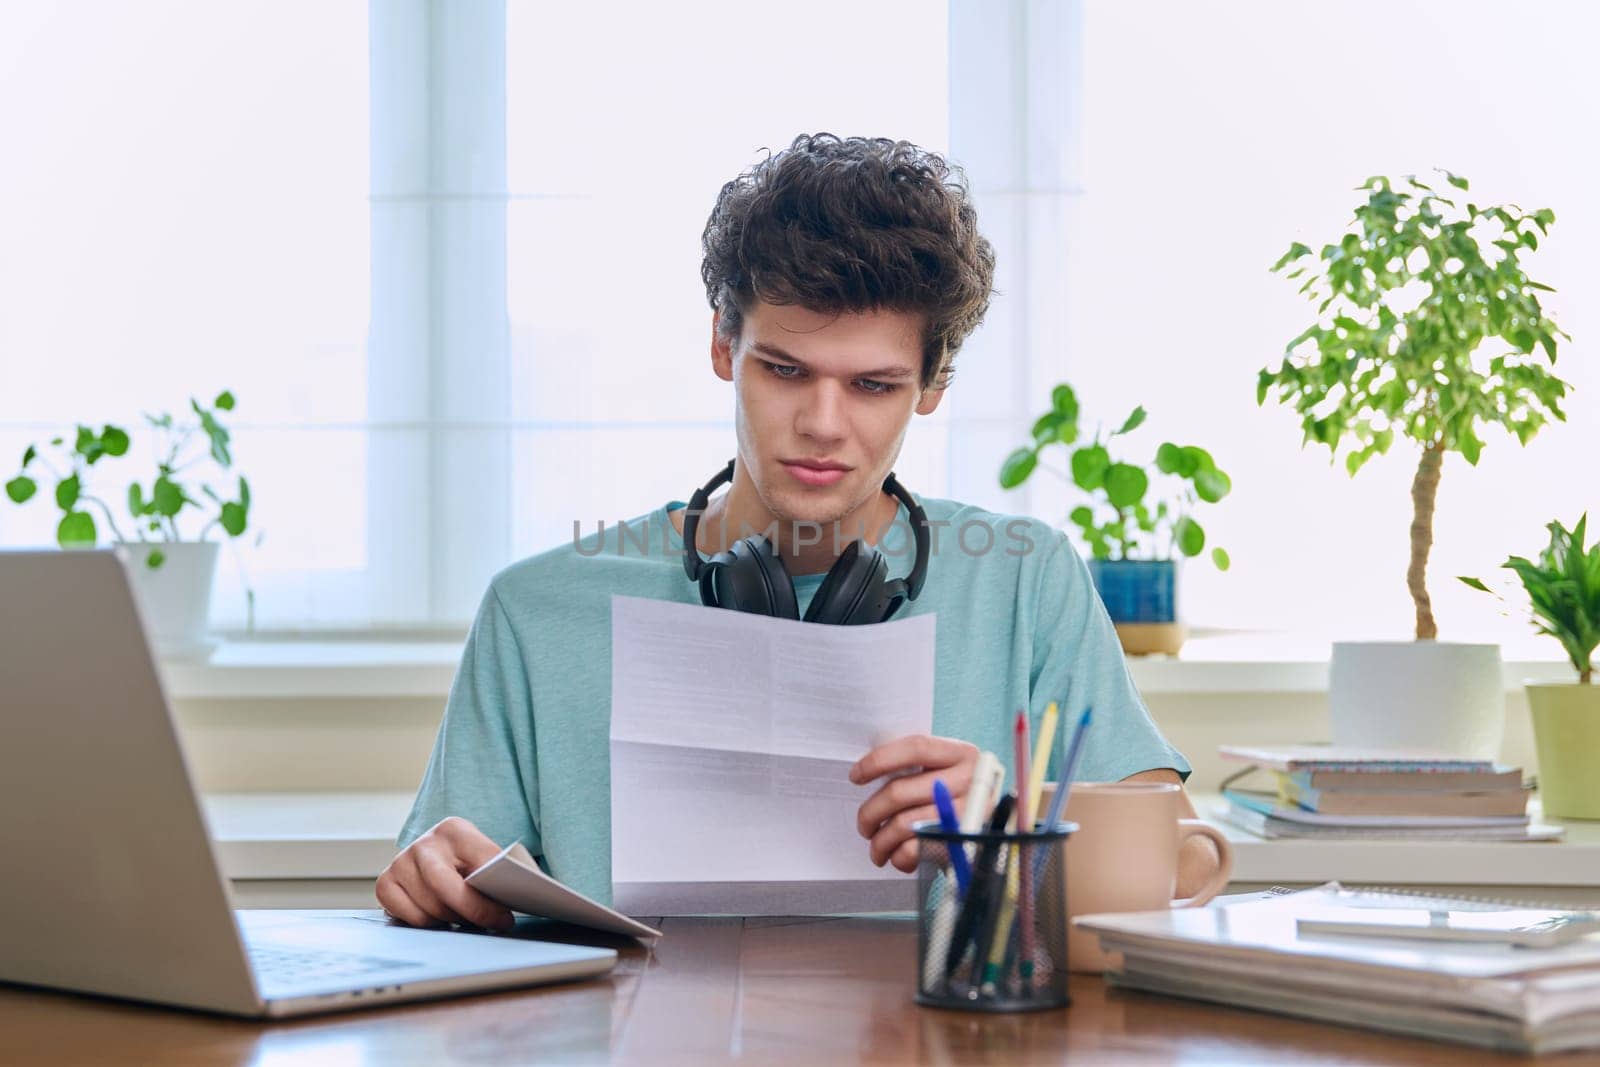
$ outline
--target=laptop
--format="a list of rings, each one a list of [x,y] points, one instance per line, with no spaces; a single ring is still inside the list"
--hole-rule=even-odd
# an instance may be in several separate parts
[[[411,929],[362,913],[233,909],[123,565],[113,549],[65,551],[0,551],[0,857],[0,980],[257,1018],[291,1016],[598,976],[615,966],[616,951],[464,931]]]

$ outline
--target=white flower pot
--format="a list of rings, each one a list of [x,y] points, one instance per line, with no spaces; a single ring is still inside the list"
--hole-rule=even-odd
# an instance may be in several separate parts
[[[1491,759],[1499,757],[1505,724],[1505,701],[1499,645],[1428,641],[1399,642],[1334,642],[1331,665],[1329,698],[1331,737],[1336,746],[1424,749],[1466,758]]]
[[[218,554],[217,542],[148,542],[119,544],[117,548],[129,574],[134,596],[152,647],[161,659],[203,659],[218,643],[208,636],[211,598]],[[166,558],[157,569],[148,566],[150,552],[161,551]]]

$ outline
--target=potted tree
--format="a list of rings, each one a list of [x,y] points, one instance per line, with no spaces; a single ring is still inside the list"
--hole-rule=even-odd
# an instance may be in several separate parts
[[[1052,408],[1033,423],[1031,444],[1016,449],[1005,459],[998,478],[1003,489],[1022,485],[1036,469],[1048,470],[1086,495],[1089,501],[1074,508],[1068,516],[1091,555],[1089,569],[1097,590],[1118,631],[1123,648],[1128,654],[1178,653],[1187,635],[1177,607],[1175,559],[1199,555],[1205,549],[1206,533],[1191,513],[1199,502],[1217,503],[1231,490],[1231,481],[1204,449],[1165,442],[1156,449],[1153,464],[1140,465],[1113,458],[1108,446],[1146,421],[1146,411],[1138,406],[1118,429],[1103,437],[1098,427],[1092,439],[1080,443],[1078,399],[1070,386],[1061,383],[1052,390]],[[1039,462],[1042,450],[1058,445],[1069,454],[1066,471]],[[1213,548],[1210,555],[1217,568],[1227,570],[1230,561],[1225,549]]]
[[[61,512],[55,539],[63,549],[92,548],[100,541],[99,516],[128,568],[135,597],[158,653],[169,659],[202,655],[215,644],[206,636],[218,545],[208,537],[216,528],[237,539],[248,526],[251,497],[247,479],[238,477],[236,494],[226,498],[199,477],[193,468],[208,461],[215,469],[232,470],[231,435],[221,422],[218,413],[232,410],[236,401],[226,390],[208,407],[191,398],[192,420],[177,420],[169,413],[144,418],[155,434],[156,475],[147,483],[136,481],[126,486],[125,509],[134,537],[127,536],[107,500],[90,489],[91,476],[106,472],[105,461],[127,455],[131,442],[127,430],[108,424],[98,431],[80,424],[72,437],[51,438],[47,453],[30,444],[23,454],[20,472],[4,485],[7,496],[20,506],[37,496],[40,476],[54,480],[54,502]],[[201,512],[207,519],[192,539],[186,537],[178,521],[187,512]],[[247,589],[247,597],[253,613],[253,594]]]
[[[1585,548],[1586,514],[1570,532],[1556,520],[1546,525],[1551,537],[1536,562],[1513,555],[1501,566],[1514,571],[1529,599],[1533,624],[1540,633],[1555,637],[1561,644],[1577,674],[1577,683],[1526,684],[1539,764],[1538,779],[1544,814],[1555,817],[1600,819],[1600,775],[1595,774],[1595,756],[1600,753],[1600,686],[1594,685],[1593,655],[1600,642],[1600,542]],[[1477,589],[1491,592],[1478,578],[1464,577],[1460,580]]]
[[[1548,419],[1565,419],[1559,403],[1569,387],[1546,368],[1556,360],[1558,338],[1568,337],[1543,313],[1538,294],[1551,289],[1527,277],[1519,258],[1536,248],[1555,217],[1552,212],[1453,200],[1410,176],[1401,187],[1383,176],[1368,179],[1350,231],[1312,257],[1311,249],[1296,241],[1272,269],[1303,280],[1299,290],[1318,305],[1318,320],[1289,342],[1279,366],[1259,372],[1258,404],[1273,390],[1300,414],[1305,442],[1327,445],[1332,457],[1346,443],[1345,467],[1352,476],[1401,437],[1417,447],[1407,586],[1415,607],[1415,642],[1336,642],[1331,663],[1330,716],[1334,743],[1437,749],[1489,758],[1497,754],[1503,733],[1504,707],[1498,646],[1440,643],[1426,582],[1435,503],[1446,453],[1458,453],[1472,466],[1480,459],[1482,426],[1500,426],[1525,444]],[[1469,181],[1445,171],[1447,184],[1465,195]]]

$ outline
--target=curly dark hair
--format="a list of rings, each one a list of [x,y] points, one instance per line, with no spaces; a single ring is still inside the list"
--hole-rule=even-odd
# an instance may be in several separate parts
[[[922,388],[944,388],[952,376],[954,355],[986,313],[992,290],[995,261],[992,245],[977,231],[976,213],[963,173],[939,155],[904,141],[819,134],[798,136],[788,148],[772,154],[723,186],[702,235],[702,276],[711,308],[720,313],[719,330],[725,339],[737,339],[745,311],[755,299],[827,313],[891,310],[924,314]]]

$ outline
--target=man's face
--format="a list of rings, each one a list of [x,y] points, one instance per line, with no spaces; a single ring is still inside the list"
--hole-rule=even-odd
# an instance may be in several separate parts
[[[738,460],[748,472],[767,511],[778,520],[829,523],[844,519],[872,502],[896,460],[912,413],[931,414],[942,398],[942,390],[920,390],[922,316],[911,313],[884,311],[833,315],[757,301],[745,314],[738,339],[728,345],[713,335],[712,362],[718,376],[735,384]]]

